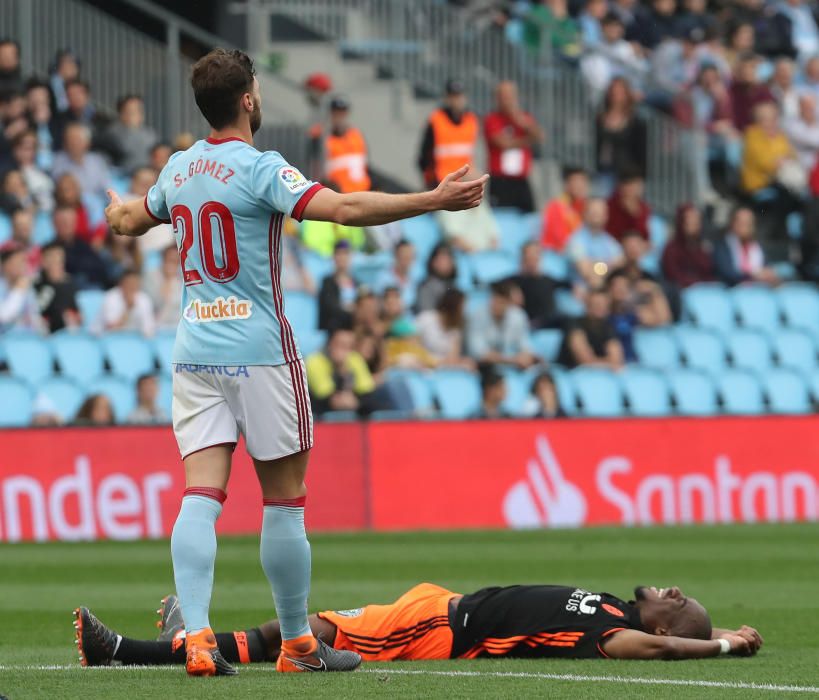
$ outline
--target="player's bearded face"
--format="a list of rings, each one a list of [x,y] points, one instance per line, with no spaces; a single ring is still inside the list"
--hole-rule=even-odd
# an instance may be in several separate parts
[[[254,95],[253,98],[254,108],[250,115],[250,125],[251,133],[255,134],[261,126],[262,120],[261,101],[259,95]]]

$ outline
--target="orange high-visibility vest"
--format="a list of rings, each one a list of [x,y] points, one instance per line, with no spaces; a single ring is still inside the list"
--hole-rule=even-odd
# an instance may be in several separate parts
[[[477,118],[473,112],[466,112],[462,117],[460,124],[455,124],[442,108],[432,113],[430,120],[433,129],[434,145],[433,157],[434,161],[434,171],[436,179],[440,181],[448,174],[467,164],[472,165],[476,143],[479,133],[480,126]]]
[[[367,153],[366,144],[360,131],[355,128],[349,128],[341,137],[329,133],[325,142],[326,155],[325,176],[339,187],[340,192],[345,193],[370,190],[371,182],[367,167]]]

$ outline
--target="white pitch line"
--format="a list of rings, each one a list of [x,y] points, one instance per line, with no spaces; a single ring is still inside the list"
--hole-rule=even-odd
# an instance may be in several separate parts
[[[523,678],[584,683],[602,683],[669,686],[798,693],[819,694],[819,686],[804,686],[726,681],[713,681],[697,679],[672,679],[637,677],[550,673],[546,672],[482,671],[441,671],[422,669],[366,668],[359,672],[374,675],[391,675],[496,678]],[[179,666],[108,666],[84,668],[77,664],[65,665],[54,664],[52,665],[0,665],[0,671],[50,671],[105,672],[133,671],[142,672],[179,672]],[[260,666],[255,668],[242,667],[240,672],[255,671],[268,671]]]
[[[682,686],[727,689],[756,690],[774,692],[819,693],[819,687],[768,684],[725,681],[714,681],[691,679],[670,679],[618,676],[567,674],[536,672],[495,672],[473,671],[446,671],[399,669],[365,669],[364,673],[377,674],[453,676],[462,677],[492,677],[527,678],[576,682]]]

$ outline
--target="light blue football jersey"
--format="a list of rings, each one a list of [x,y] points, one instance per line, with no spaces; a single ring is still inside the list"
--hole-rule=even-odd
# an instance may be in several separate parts
[[[285,316],[280,274],[282,224],[286,214],[300,221],[306,204],[322,186],[308,180],[277,152],[261,152],[237,138],[221,140],[207,139],[196,142],[190,149],[172,156],[144,201],[151,217],[173,225],[183,273],[182,317],[178,327],[173,356],[174,363],[213,365],[280,365],[301,358],[296,338]]]

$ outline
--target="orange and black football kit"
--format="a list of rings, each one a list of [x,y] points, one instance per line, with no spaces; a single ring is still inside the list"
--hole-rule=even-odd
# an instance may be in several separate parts
[[[518,586],[486,588],[464,596],[430,583],[423,583],[411,589],[391,604],[366,606],[358,609],[320,612],[317,616],[336,626],[334,648],[358,652],[367,661],[464,659],[495,657],[532,658],[606,658],[603,648],[605,638],[623,629],[641,629],[638,612],[633,606],[607,593],[595,593],[567,586]],[[184,634],[182,630],[173,641],[140,641],[112,634],[118,641],[110,661],[115,663],[148,665],[185,663]],[[217,644],[224,658],[233,663],[246,663],[269,660],[267,645],[259,628],[240,632],[216,634]]]

